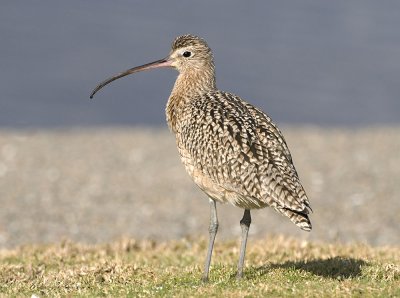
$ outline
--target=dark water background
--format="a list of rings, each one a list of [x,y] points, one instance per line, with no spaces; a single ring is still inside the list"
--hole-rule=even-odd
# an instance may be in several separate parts
[[[174,70],[161,70],[142,73],[115,82],[99,93],[93,102],[87,99],[91,90],[98,82],[119,71],[166,56],[174,37],[184,33],[195,33],[205,38],[214,51],[217,69],[217,83],[220,89],[231,91],[262,108],[278,122],[303,124],[356,126],[400,123],[400,1],[345,0],[333,1],[100,1],[1,1],[0,5],[0,127],[53,127],[95,125],[159,125],[165,123],[164,107],[176,75]]]

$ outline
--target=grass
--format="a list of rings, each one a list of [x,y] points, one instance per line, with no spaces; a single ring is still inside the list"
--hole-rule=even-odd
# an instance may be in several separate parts
[[[92,246],[78,244],[67,241],[58,244],[46,245],[29,245],[10,250],[0,251],[0,293],[4,296],[89,296],[126,296],[139,297],[150,296],[169,297],[173,296],[188,297],[198,296],[203,297],[281,297],[400,297],[400,248],[392,247],[373,248],[362,244],[352,245],[330,244],[307,242],[278,236],[260,240],[249,240],[246,261],[245,278],[241,281],[236,281],[235,277],[239,246],[237,242],[217,242],[215,246],[209,284],[200,281],[207,243],[205,239],[196,240],[192,239],[162,243],[124,239],[108,244]]]

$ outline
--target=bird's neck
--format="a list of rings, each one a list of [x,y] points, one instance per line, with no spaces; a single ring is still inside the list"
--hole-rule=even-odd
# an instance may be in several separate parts
[[[179,74],[175,83],[167,104],[166,110],[167,122],[170,129],[176,133],[183,107],[189,102],[195,98],[211,91],[216,90],[215,74],[214,67],[211,67],[206,70],[190,70],[184,71]]]

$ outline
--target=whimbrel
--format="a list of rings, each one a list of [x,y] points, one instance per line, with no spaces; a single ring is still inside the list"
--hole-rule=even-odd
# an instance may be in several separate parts
[[[90,98],[103,87],[114,80],[139,71],[162,67],[172,67],[178,70],[179,74],[167,103],[166,116],[169,128],[175,134],[178,151],[186,170],[195,182],[209,197],[210,209],[209,243],[202,280],[208,280],[211,258],[218,225],[216,202],[228,202],[245,210],[240,223],[242,233],[237,278],[242,278],[245,253],[249,228],[251,223],[250,210],[263,208],[269,206],[287,217],[302,230],[310,231],[312,227],[308,215],[311,208],[306,194],[300,182],[287,145],[281,132],[268,116],[259,109],[246,102],[236,95],[218,90],[216,86],[214,61],[212,52],[205,40],[193,35],[178,36],[173,42],[171,51],[166,58],[124,71],[100,83],[91,93]]]

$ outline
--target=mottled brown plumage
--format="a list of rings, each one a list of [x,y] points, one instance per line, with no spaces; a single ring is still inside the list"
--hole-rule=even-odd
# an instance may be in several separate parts
[[[242,276],[243,265],[248,231],[251,222],[250,209],[257,209],[269,206],[286,216],[303,230],[311,231],[311,223],[308,217],[310,208],[309,201],[299,179],[287,145],[281,132],[265,113],[233,94],[221,91],[216,88],[213,56],[210,48],[203,39],[192,35],[184,35],[176,38],[172,44],[172,49],[168,57],[121,73],[101,83],[93,92],[91,97],[101,88],[113,80],[138,71],[164,66],[175,67],[179,74],[167,103],[166,112],[167,121],[170,129],[175,134],[178,150],[186,170],[196,183],[211,199],[210,242],[203,279],[207,280],[213,245],[218,226],[215,201],[223,203],[228,202],[246,210],[241,222],[242,230],[242,244],[238,269],[238,278]]]
[[[167,104],[167,121],[171,129],[175,133],[178,149],[186,169],[198,186],[212,198],[220,202],[229,202],[244,209],[264,208],[269,205],[288,217],[303,230],[311,230],[311,224],[308,217],[309,201],[300,182],[288,148],[281,132],[266,114],[235,95],[216,89],[213,58],[210,49],[204,40],[191,35],[177,37],[173,43],[172,50],[189,50],[193,53],[200,52],[202,56],[198,58],[194,53],[191,62],[187,61],[179,75]]]

